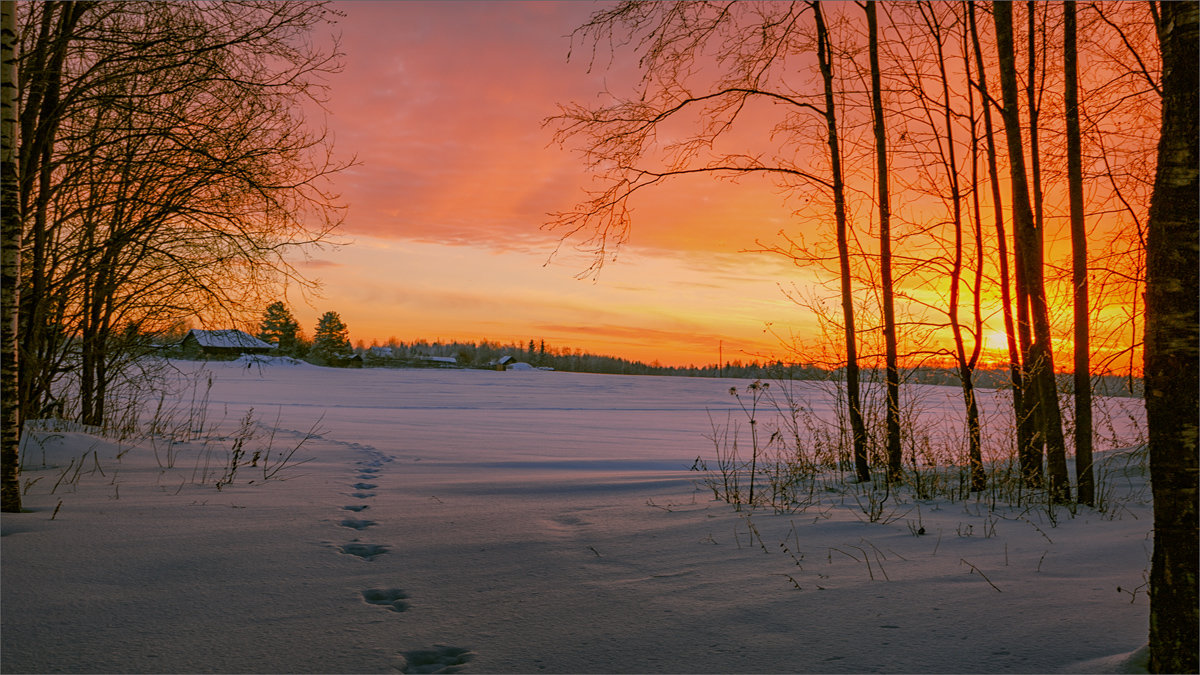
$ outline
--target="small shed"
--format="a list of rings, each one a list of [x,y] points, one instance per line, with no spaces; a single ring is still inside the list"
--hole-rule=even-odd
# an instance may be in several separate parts
[[[363,358],[361,354],[355,353],[354,354],[338,355],[331,357],[329,365],[333,367],[348,368],[363,368]]]
[[[435,367],[458,367],[458,362],[455,357],[427,356],[417,356],[415,363],[419,365]]]
[[[515,362],[511,355],[505,355],[494,361],[487,364],[487,367],[493,368],[498,371],[504,371]]]
[[[243,354],[270,354],[276,347],[237,329],[209,330],[191,329],[178,345],[184,354],[189,356],[222,357],[234,358]]]

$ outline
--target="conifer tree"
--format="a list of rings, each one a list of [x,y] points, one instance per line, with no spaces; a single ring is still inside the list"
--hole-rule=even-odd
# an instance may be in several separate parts
[[[320,362],[329,364],[335,356],[348,353],[352,348],[348,336],[348,329],[337,312],[329,311],[320,317],[316,329],[312,347],[309,352],[309,356]]]
[[[262,340],[278,347],[278,355],[296,356],[300,346],[300,326],[286,305],[280,301],[276,301],[267,307],[262,320],[257,337]]]

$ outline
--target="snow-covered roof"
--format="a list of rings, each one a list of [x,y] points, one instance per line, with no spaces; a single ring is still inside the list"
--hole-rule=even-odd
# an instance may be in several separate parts
[[[275,346],[252,336],[239,329],[207,330],[193,329],[189,331],[189,335],[195,338],[202,347],[217,348],[255,348],[259,349],[270,348],[275,348]]]

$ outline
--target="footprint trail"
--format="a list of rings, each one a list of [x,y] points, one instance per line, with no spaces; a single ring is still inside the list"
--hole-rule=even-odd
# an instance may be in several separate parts
[[[467,663],[474,657],[474,653],[466,648],[442,645],[436,645],[431,649],[422,649],[403,652],[397,656],[397,669],[403,673],[458,673],[465,669]],[[355,478],[358,482],[352,483],[350,496],[364,502],[374,497],[384,473],[383,466],[392,459],[374,448],[357,444],[347,444],[354,449],[365,452],[370,458],[356,462]],[[359,591],[365,604],[381,607],[396,613],[407,613],[411,607],[408,593],[398,587],[370,588]],[[366,562],[391,551],[388,545],[363,543],[356,538],[340,547],[341,553],[358,557]],[[341,526],[359,531],[378,525],[378,521],[357,517],[346,517],[339,521]],[[343,505],[342,510],[358,514],[369,508],[367,503]]]

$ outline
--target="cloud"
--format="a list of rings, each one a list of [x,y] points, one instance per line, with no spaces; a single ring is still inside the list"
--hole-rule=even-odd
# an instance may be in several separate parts
[[[333,268],[341,267],[343,265],[340,263],[325,259],[308,259],[299,263],[299,266],[312,269]]]
[[[399,3],[339,3],[347,16],[339,22],[346,59],[346,70],[332,79],[329,123],[341,153],[354,153],[361,164],[337,177],[337,188],[350,206],[345,233],[457,245],[549,251],[559,242],[560,233],[542,230],[551,212],[566,211],[583,198],[590,179],[574,150],[551,145],[552,130],[541,125],[564,102],[593,100],[607,85],[636,83],[636,75],[618,62],[615,73],[600,67],[589,73],[586,55],[567,61],[571,34],[596,8],[590,3],[405,2]],[[791,218],[776,187],[766,180],[746,179],[733,184],[700,177],[674,181],[633,201],[634,225],[631,243],[646,249],[732,252],[755,247],[756,240],[771,239]]]

